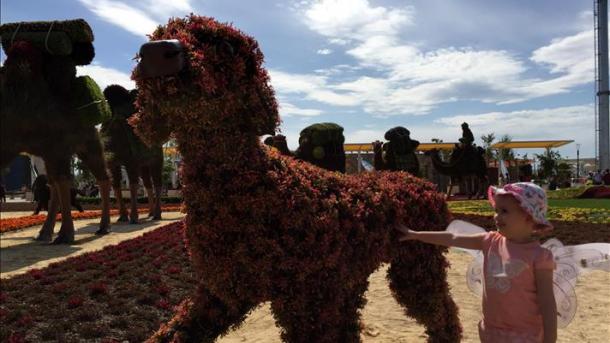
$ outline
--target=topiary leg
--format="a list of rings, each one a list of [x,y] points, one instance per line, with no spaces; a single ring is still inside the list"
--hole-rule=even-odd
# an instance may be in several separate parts
[[[53,242],[53,244],[69,244],[74,242],[75,230],[73,220],[71,214],[70,191],[71,181],[65,177],[61,177],[58,181],[53,183],[53,185],[59,196],[58,197],[60,201],[62,218],[61,225],[57,238]]]
[[[35,240],[39,241],[48,242],[52,241],[54,229],[56,222],[56,218],[59,201],[57,191],[52,185],[51,180],[48,180],[51,184],[49,188],[50,192],[50,196],[47,213],[47,216],[43,225],[35,239]]]
[[[119,211],[119,217],[116,222],[128,222],[128,212],[125,205],[124,200],[122,197],[121,186],[121,165],[116,165],[111,168],[112,182],[112,187]]]
[[[366,278],[351,290],[346,289],[347,282],[338,282],[340,279],[330,280],[326,277],[319,277],[316,282],[309,283],[305,282],[301,285],[282,292],[286,295],[280,298],[273,299],[271,307],[278,325],[282,328],[282,341],[293,343],[306,343],[313,342],[326,343],[343,342],[347,343],[360,342],[360,315],[358,310],[363,307],[365,302],[363,296],[368,284]],[[354,281],[350,280],[350,284]]]
[[[389,285],[395,298],[405,309],[405,313],[412,317],[425,326],[428,337],[428,342],[460,342],[462,330],[458,316],[458,310],[449,293],[446,270],[448,264],[442,253],[442,248],[422,243],[403,243],[398,257],[392,262],[388,272]]]
[[[249,312],[256,304],[246,300],[236,300],[228,303],[213,295],[202,285],[200,285],[196,295],[183,301],[179,306],[175,316],[167,323],[162,325],[161,328],[146,342],[196,342],[201,343],[214,342],[216,338],[227,333],[232,326],[242,323]]]

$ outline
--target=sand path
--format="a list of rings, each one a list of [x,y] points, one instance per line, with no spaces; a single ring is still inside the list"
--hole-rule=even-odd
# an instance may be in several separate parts
[[[145,221],[137,225],[113,225],[113,234],[100,237],[94,235],[98,219],[75,221],[77,243],[60,247],[31,241],[40,227],[35,227],[15,232],[6,233],[0,236],[0,257],[1,277],[4,278],[23,273],[32,268],[42,268],[52,262],[58,261],[87,252],[98,250],[106,246],[135,237],[176,220],[183,218],[184,214],[176,212],[164,213],[164,220],[155,222]],[[362,335],[363,342],[425,342],[426,338],[423,327],[404,315],[400,307],[391,296],[385,277],[386,265],[370,276],[367,295],[368,303],[361,313],[365,328]],[[580,278],[576,290],[579,306],[575,319],[567,328],[559,330],[558,342],[608,342],[610,335],[610,274],[596,271]],[[451,249],[447,255],[452,264],[448,274],[452,294],[460,309],[460,317],[464,330],[464,342],[478,342],[476,326],[480,318],[480,299],[469,291],[465,282],[465,274],[466,268],[471,259],[470,255]],[[280,342],[279,328],[275,325],[268,302],[254,310],[241,327],[217,341],[221,343],[250,342],[262,342],[269,343]]]

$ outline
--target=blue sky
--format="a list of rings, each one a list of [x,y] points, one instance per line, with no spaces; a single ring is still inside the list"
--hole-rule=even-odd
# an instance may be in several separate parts
[[[133,88],[129,76],[134,64],[132,59],[149,32],[172,16],[183,16],[191,12],[229,22],[259,40],[281,107],[282,129],[292,149],[296,148],[300,129],[317,122],[332,121],[345,127],[346,142],[358,143],[381,139],[387,129],[399,125],[407,127],[414,138],[426,143],[436,137],[454,143],[461,135],[460,123],[468,121],[479,144],[481,135],[494,132],[497,138],[507,133],[515,140],[572,139],[581,144],[581,157],[594,157],[594,81],[593,10],[591,1],[556,0],[552,1],[418,0],[397,1],[383,0],[258,1],[154,0],[125,1],[115,0],[2,0],[1,22],[85,18],[94,29],[96,57],[92,65],[81,68],[78,73],[92,75],[102,87],[115,82]],[[575,158],[577,146],[570,144],[559,150],[565,157]],[[541,150],[519,150],[531,156]]]

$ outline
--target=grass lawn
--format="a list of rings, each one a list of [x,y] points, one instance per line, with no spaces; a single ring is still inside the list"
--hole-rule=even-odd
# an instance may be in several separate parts
[[[600,209],[606,209],[610,210],[610,199],[549,199],[549,208],[577,208]],[[492,208],[487,200],[467,200],[465,201],[453,201],[449,202],[449,207],[461,208],[466,207],[492,211]]]
[[[549,199],[549,205],[551,208],[553,207],[566,208],[564,207],[581,208],[604,209],[610,210],[610,199]]]
[[[559,220],[576,221],[603,224],[610,224],[610,199],[549,199],[549,205],[548,218],[552,220]],[[468,201],[452,201],[448,202],[449,209],[454,213],[488,215],[493,215],[494,211],[487,200],[470,200]]]

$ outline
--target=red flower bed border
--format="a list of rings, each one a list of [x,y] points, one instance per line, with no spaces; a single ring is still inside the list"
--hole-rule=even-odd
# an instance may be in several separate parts
[[[44,223],[47,215],[34,215],[10,218],[0,219],[0,233],[4,233],[21,229],[36,225],[40,225]],[[72,216],[74,220],[97,218],[101,216],[101,210],[96,210],[94,211],[74,212],[73,211]],[[161,210],[167,212],[172,211],[181,211],[181,205],[175,205],[173,206],[163,206]],[[119,215],[119,209],[113,209],[109,211],[111,215]],[[137,210],[140,213],[144,213],[148,211],[148,208],[141,208]],[[56,222],[61,220],[61,214],[57,214]]]
[[[177,222],[162,227],[137,238],[125,241],[117,245],[107,247],[100,251],[85,254],[52,264],[43,269],[36,269],[9,279],[0,280],[0,342],[83,341],[120,342],[125,341],[140,342],[151,336],[158,327],[173,316],[174,307],[194,290],[195,281],[184,242],[184,222]]]

